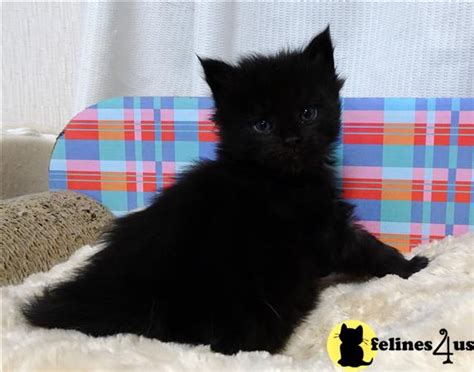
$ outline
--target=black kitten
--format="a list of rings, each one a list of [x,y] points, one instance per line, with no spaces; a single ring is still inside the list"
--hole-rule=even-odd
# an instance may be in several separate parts
[[[281,350],[297,325],[315,305],[315,279],[335,271],[378,276],[394,274],[407,278],[427,265],[427,258],[417,256],[409,262],[396,250],[382,243],[354,223],[351,205],[343,201],[335,185],[332,151],[340,130],[340,112],[339,91],[342,85],[335,72],[330,34],[328,29],[316,36],[304,50],[282,52],[271,56],[256,55],[244,58],[234,65],[211,59],[201,60],[216,105],[215,120],[220,132],[217,160],[201,162],[179,177],[176,184],[159,195],[150,207],[117,220],[105,240],[105,248],[90,259],[87,265],[70,280],[46,289],[43,294],[26,305],[23,311],[30,323],[41,327],[74,329],[96,336],[128,332],[168,341],[196,344],[210,344],[213,351],[229,354],[242,350],[264,350],[275,352]]]
[[[341,358],[338,362],[338,364],[344,367],[348,366],[353,367],[365,366],[372,364],[372,359],[367,362],[363,360],[364,354],[362,347],[359,345],[364,341],[363,336],[363,329],[361,325],[354,329],[353,328],[349,328],[343,323],[339,337],[341,341],[340,350]]]

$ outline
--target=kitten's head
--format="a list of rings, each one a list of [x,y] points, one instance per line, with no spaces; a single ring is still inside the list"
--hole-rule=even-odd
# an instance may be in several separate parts
[[[329,158],[333,143],[337,140],[340,127],[339,91],[342,86],[342,80],[338,79],[334,66],[333,51],[329,28],[316,36],[303,50],[282,51],[272,56],[254,55],[242,58],[235,66],[215,59],[200,59],[215,101],[216,109],[214,118],[219,130],[221,141],[219,145],[220,155],[256,163],[267,167],[285,172],[300,172],[316,167]]]
[[[363,340],[363,329],[361,325],[360,325],[356,328],[348,328],[344,322],[341,327],[341,331],[339,337],[342,342],[350,344],[359,345]]]

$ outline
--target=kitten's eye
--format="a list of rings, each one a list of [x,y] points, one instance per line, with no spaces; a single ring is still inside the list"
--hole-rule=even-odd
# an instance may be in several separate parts
[[[307,123],[312,121],[316,119],[318,114],[318,112],[316,108],[314,107],[306,107],[301,113],[300,117],[303,123]]]
[[[273,126],[271,122],[264,120],[259,120],[261,121],[256,122],[253,127],[256,132],[266,134],[270,133],[273,129]]]

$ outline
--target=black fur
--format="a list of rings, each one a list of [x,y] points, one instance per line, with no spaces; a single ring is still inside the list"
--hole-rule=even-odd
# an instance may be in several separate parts
[[[168,341],[196,344],[210,344],[213,351],[229,354],[242,350],[280,351],[297,325],[315,305],[317,278],[335,272],[381,276],[394,273],[406,278],[427,265],[427,258],[417,256],[409,262],[396,250],[382,243],[354,223],[351,205],[342,200],[335,186],[332,151],[340,130],[339,91],[343,83],[336,75],[329,29],[325,29],[303,50],[281,52],[272,56],[250,55],[233,66],[218,60],[200,59],[216,103],[215,119],[221,136],[217,160],[200,162],[180,176],[176,184],[159,195],[150,207],[117,220],[105,239],[105,248],[90,259],[87,265],[70,280],[46,289],[43,294],[24,306],[23,311],[30,323],[41,327],[74,329],[96,336],[128,332]],[[256,130],[272,128],[268,134]]]

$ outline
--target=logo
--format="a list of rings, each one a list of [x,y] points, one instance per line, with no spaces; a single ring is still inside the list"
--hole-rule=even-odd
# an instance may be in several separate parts
[[[347,320],[336,325],[329,334],[327,342],[327,351],[332,361],[338,366],[348,370],[354,371],[363,369],[372,364],[374,358],[377,353],[377,349],[374,350],[371,346],[371,341],[377,338],[372,328],[365,323],[357,320]]]
[[[355,371],[371,365],[378,351],[382,352],[387,351],[414,352],[429,352],[435,357],[444,355],[445,359],[441,364],[454,364],[453,355],[457,352],[474,351],[474,340],[452,340],[448,332],[445,328],[440,329],[439,334],[444,337],[440,340],[404,340],[399,337],[390,337],[384,340],[377,338],[372,328],[365,323],[358,320],[347,320],[336,325],[331,331],[328,337],[327,344],[327,350],[330,357],[336,366],[340,367],[345,370]]]

